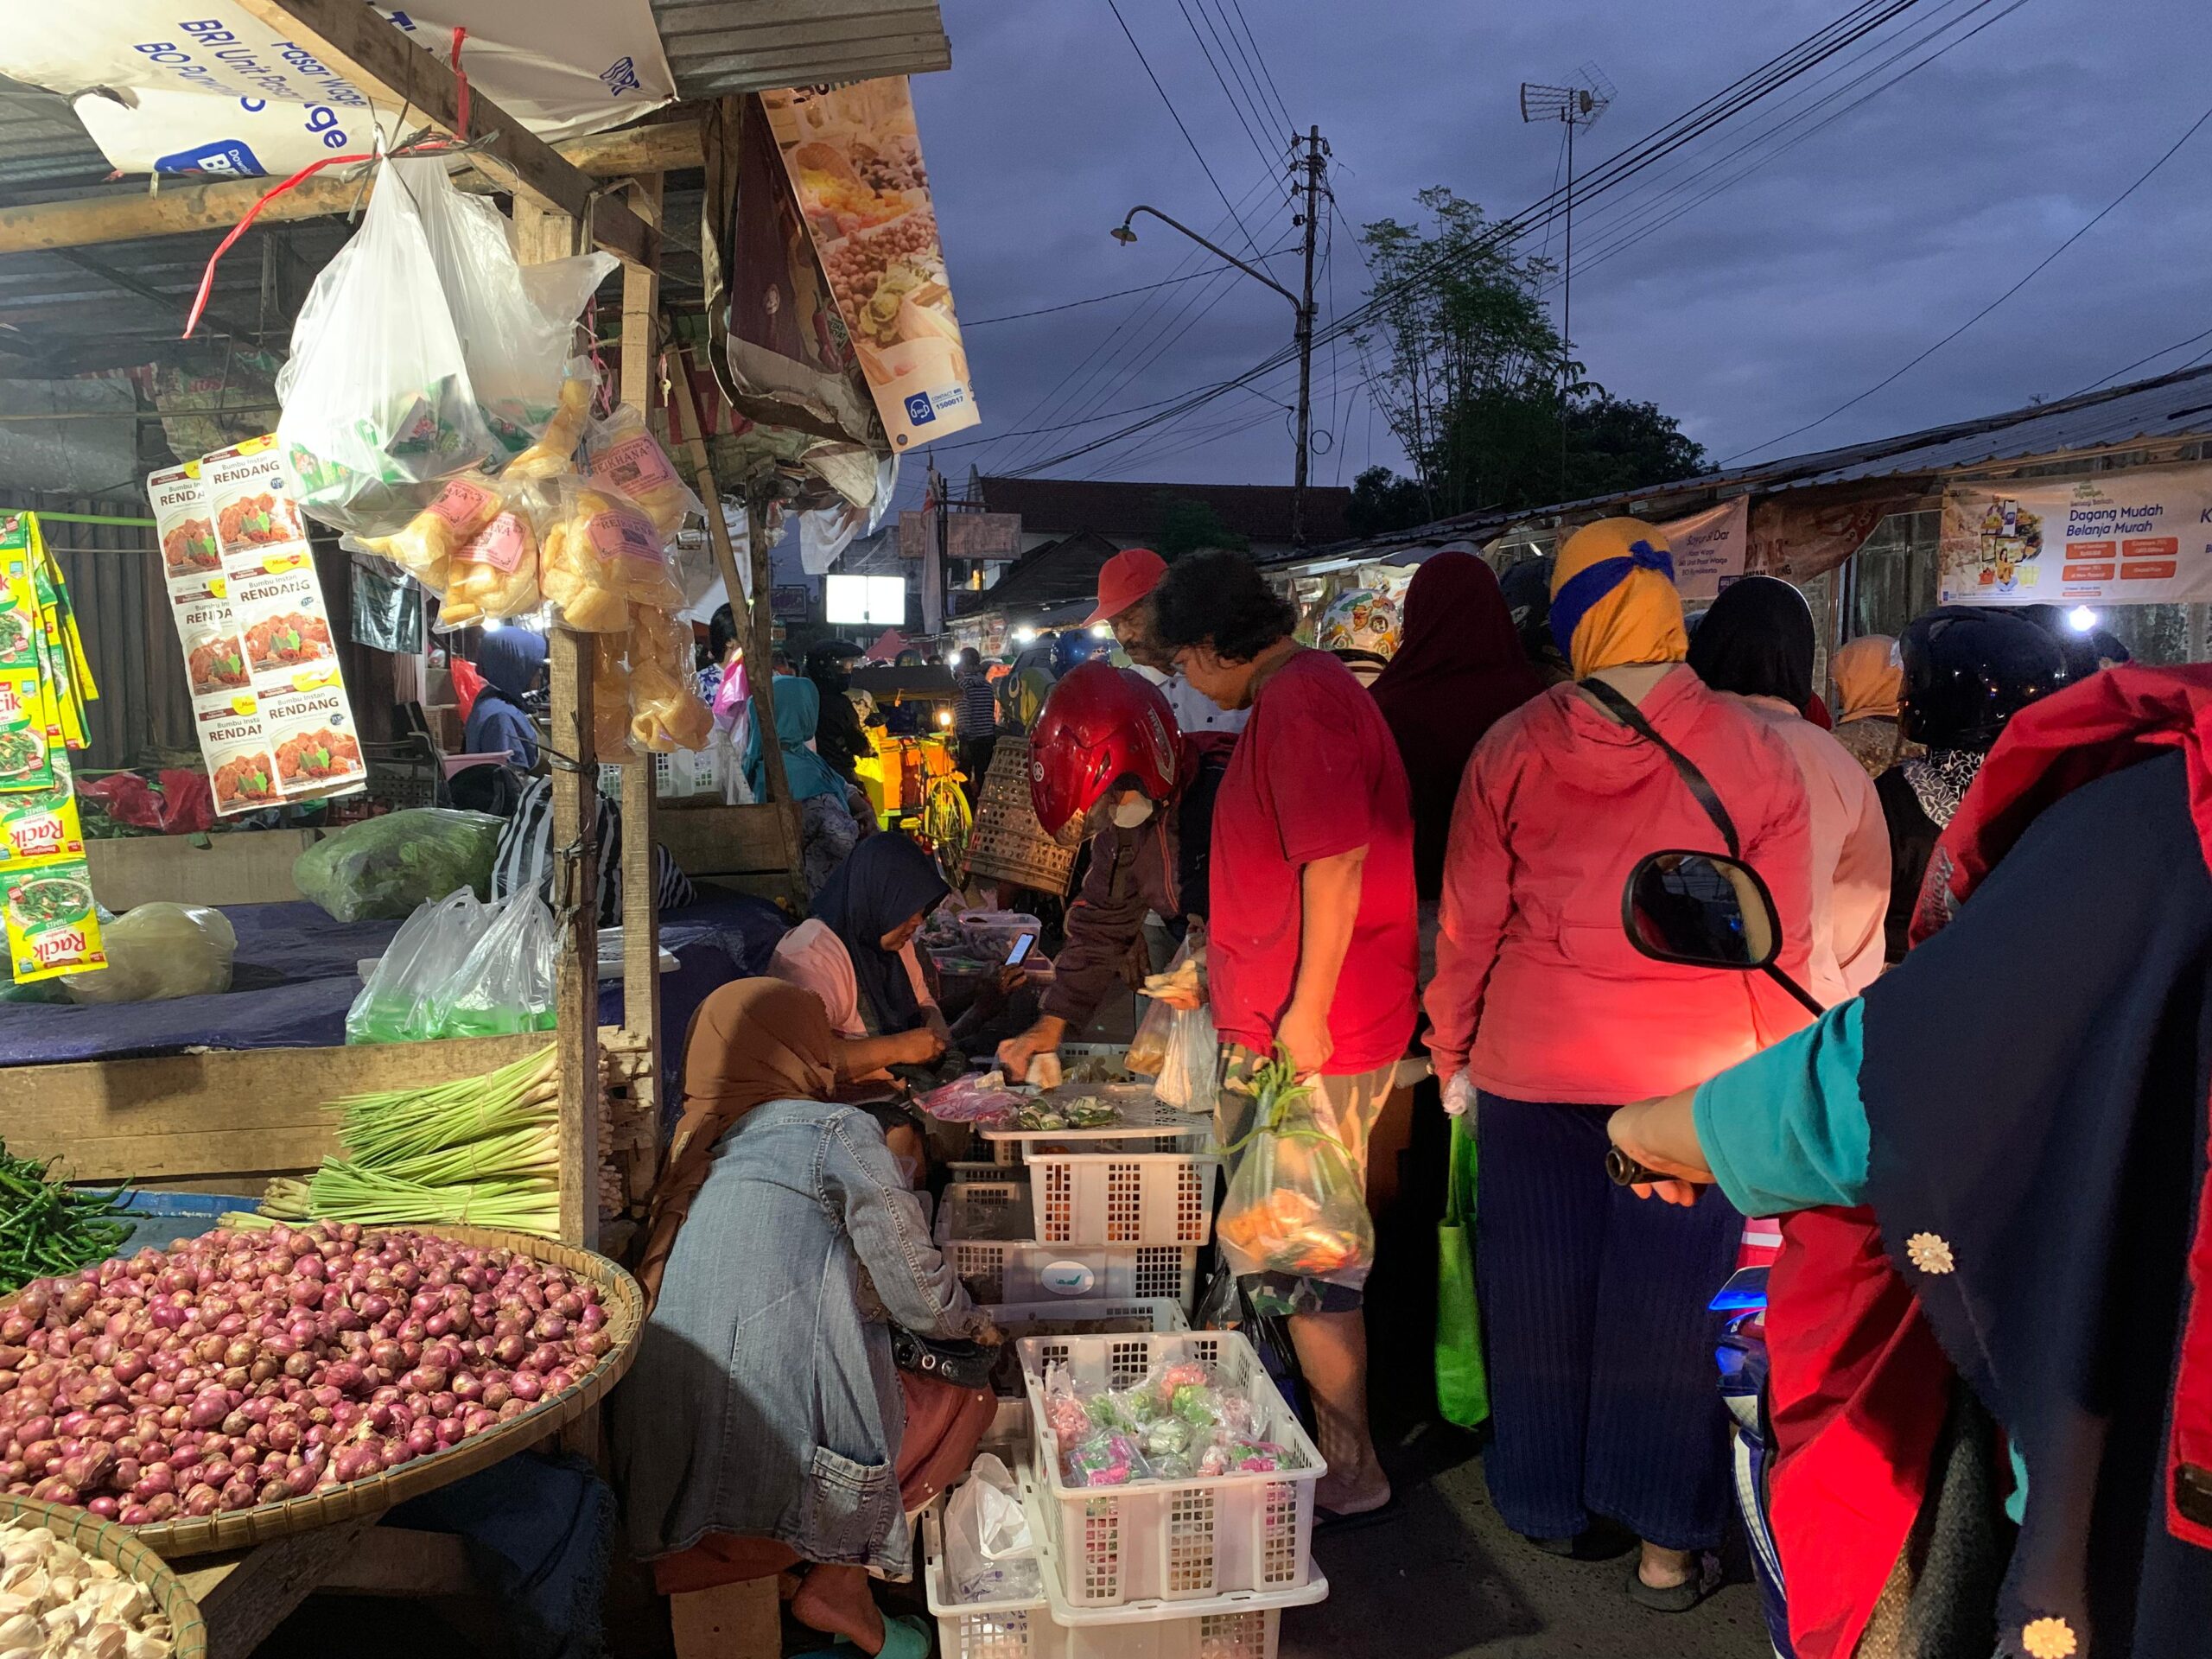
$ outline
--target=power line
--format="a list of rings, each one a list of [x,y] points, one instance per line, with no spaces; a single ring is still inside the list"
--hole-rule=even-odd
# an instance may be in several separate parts
[[[1239,22],[1243,25],[1245,39],[1249,43],[1253,59],[1257,65],[1260,75],[1265,81],[1286,129],[1294,130],[1296,124],[1268,67],[1239,0],[1230,0]]]
[[[1868,33],[1910,9],[1918,0],[1861,0],[1861,3],[1592,170],[1576,188],[1578,200],[1603,194],[1709,130],[1754,105]],[[1367,302],[1332,322],[1320,339],[1331,340],[1368,326],[1389,306],[1466,257],[1469,251],[1511,241],[1541,222],[1542,216],[1562,210],[1554,194],[1516,219],[1497,226],[1471,248],[1458,245],[1442,248],[1423,264],[1370,295]],[[1023,474],[1040,473],[1158,425],[1166,424],[1284,364],[1292,353],[1283,350],[1236,378],[1198,391],[1160,413],[1062,453],[1026,464]]]
[[[2119,194],[2018,280],[1979,311],[1886,377],[1815,420],[1724,459],[1722,466],[1808,432],[1890,385],[1998,308],[2128,199],[2183,147],[2212,118],[2212,106],[2209,106],[2190,128],[2167,149]]]
[[[1176,285],[1217,273],[1210,270],[1198,270],[1147,283],[1046,307],[976,320],[961,320],[962,331],[1066,311]],[[1268,257],[1274,257],[1291,250],[1287,245],[1273,251]]]
[[[2069,401],[2100,389],[2124,377],[2157,359],[2212,337],[2212,327],[2149,353],[2120,369],[2107,374],[2072,393],[2061,401]]]
[[[1225,6],[1217,0],[1213,10],[1220,16],[1218,27],[1206,10],[1205,0],[1196,0],[1202,16],[1206,16],[1210,33],[1223,44],[1223,54],[1240,87],[1244,89],[1258,129],[1264,133],[1275,125],[1276,112],[1271,108],[1250,60],[1229,19]]]
[[[1213,73],[1235,117],[1259,157],[1264,172],[1272,176],[1278,162],[1269,154],[1253,129],[1244,108],[1230,88],[1228,79],[1198,29],[1197,20],[1192,16],[1185,0],[1176,1],[1202,56]],[[1210,31],[1214,28],[1210,16],[1206,25]],[[1287,186],[1284,184],[1286,201],[1289,200]]]
[[[1107,0],[1110,10],[1181,134],[1252,251],[1257,256],[1257,245],[1244,225],[1177,109],[1173,100],[1169,97],[1119,10],[1115,0]]]

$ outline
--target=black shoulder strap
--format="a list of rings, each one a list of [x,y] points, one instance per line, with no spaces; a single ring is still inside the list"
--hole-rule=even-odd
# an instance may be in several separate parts
[[[1620,721],[1665,753],[1692,796],[1709,817],[1724,839],[1731,858],[1740,858],[1739,837],[1732,819],[1713,788],[1696,766],[1659,734],[1643,715],[1636,705],[1613,686],[1595,678],[1586,678],[1577,683]]]

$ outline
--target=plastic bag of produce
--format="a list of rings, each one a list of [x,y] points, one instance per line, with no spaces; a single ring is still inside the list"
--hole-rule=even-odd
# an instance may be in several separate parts
[[[313,516],[339,528],[369,534],[397,530],[416,513],[428,485],[470,469],[499,450],[480,413],[461,340],[416,202],[396,170],[424,163],[386,161],[359,231],[315,282],[298,315],[289,358],[275,382],[283,407],[277,434],[296,480],[300,505]]]
[[[653,522],[664,537],[672,538],[689,516],[705,512],[699,498],[683,481],[673,461],[648,429],[645,416],[632,405],[620,404],[606,419],[594,423],[589,434],[585,469],[588,475],[621,489]]]
[[[431,994],[429,1015],[435,1036],[454,1038],[551,1029],[554,1024],[554,953],[557,926],[551,911],[534,884],[516,890],[486,912],[486,920],[456,969]]]
[[[1279,1051],[1275,1058],[1258,1067],[1250,1086],[1255,1104],[1249,1133],[1224,1151],[1236,1160],[1216,1229],[1225,1256],[1239,1274],[1281,1274],[1357,1288],[1363,1286],[1374,1261],[1375,1234],[1366,1205],[1363,1172],[1327,1114],[1325,1098],[1309,1084],[1294,1082],[1287,1056]]]
[[[524,269],[510,250],[505,220],[488,200],[462,194],[453,186],[442,158],[402,159],[391,168],[412,195],[433,263],[442,283],[480,410],[504,454],[522,451],[544,431],[559,403],[576,320],[598,286],[620,264],[612,255],[595,252]]]
[[[432,996],[452,977],[483,932],[486,908],[467,887],[461,887],[417,909],[395,936],[350,1008],[346,1019],[346,1042],[351,1045],[423,1040],[436,1035]]]
[[[407,918],[423,902],[465,886],[481,896],[489,893],[491,868],[505,821],[487,815],[437,807],[397,811],[350,825],[310,847],[295,863],[294,880],[301,893],[340,922]]]
[[[674,613],[687,602],[679,575],[665,547],[666,540],[650,518],[618,490],[596,481],[565,474],[551,481],[553,506],[550,525],[541,538],[540,582],[545,596],[560,607],[567,626],[582,632],[627,632],[632,605]]]
[[[237,939],[231,922],[219,909],[165,902],[140,904],[102,927],[108,962],[105,970],[90,974],[62,976],[61,982],[71,1001],[85,1005],[138,1002],[229,990]]]

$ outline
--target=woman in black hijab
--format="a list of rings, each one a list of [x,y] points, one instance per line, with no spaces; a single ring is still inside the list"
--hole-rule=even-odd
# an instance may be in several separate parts
[[[1789,704],[1801,715],[1807,715],[1813,699],[1813,667],[1816,649],[1815,630],[1809,606],[1802,593],[1789,583],[1767,575],[1745,577],[1728,585],[1706,612],[1691,640],[1688,663],[1710,689],[1749,696],[1776,698]]]

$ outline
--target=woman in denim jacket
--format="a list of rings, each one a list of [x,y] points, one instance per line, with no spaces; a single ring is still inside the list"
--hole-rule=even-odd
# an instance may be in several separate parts
[[[903,1125],[893,1133],[914,1143],[895,1155],[875,1117],[860,1109],[823,1103],[836,1084],[838,1046],[818,999],[783,982],[757,978],[722,988],[702,1003],[687,1040],[684,1109],[654,1201],[639,1276],[656,1301],[635,1367],[613,1402],[613,1457],[632,1547],[671,1595],[810,1566],[791,1606],[802,1624],[847,1637],[865,1654],[924,1655],[926,1634],[881,1618],[867,1592],[867,1573],[903,1578],[913,1567],[907,1514],[964,1471],[992,1413],[992,1396],[904,1375],[893,1365],[889,1321],[940,1339],[996,1336],[933,1244],[900,1160],[919,1159],[918,1136]]]

